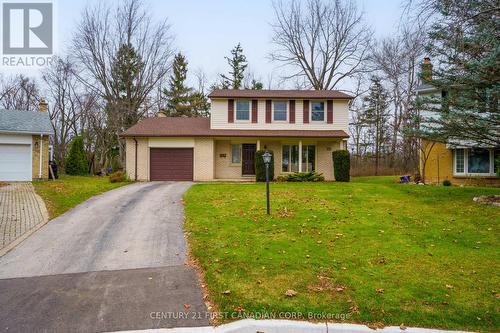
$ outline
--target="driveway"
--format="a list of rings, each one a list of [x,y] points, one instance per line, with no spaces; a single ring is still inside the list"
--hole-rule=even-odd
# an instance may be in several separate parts
[[[6,255],[0,258],[0,330],[17,331],[101,331],[163,327],[207,325],[209,320],[204,316],[206,310],[198,284],[195,271],[186,265],[186,245],[182,228],[183,218],[182,194],[191,186],[190,182],[153,182],[131,184],[92,198],[47,224]],[[190,316],[190,320],[178,318],[177,312],[203,313],[201,317]],[[150,314],[159,311],[161,316]]]
[[[0,256],[15,246],[48,221],[48,214],[44,202],[36,193],[31,183],[23,182],[15,182],[4,186],[0,185]]]

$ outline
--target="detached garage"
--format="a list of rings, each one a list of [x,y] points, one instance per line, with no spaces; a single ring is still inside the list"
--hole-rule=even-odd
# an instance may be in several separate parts
[[[43,100],[40,104],[40,112],[9,110],[0,110],[0,181],[30,181],[36,179],[48,179],[49,141],[49,137],[52,133],[52,128],[47,108],[47,104]]]

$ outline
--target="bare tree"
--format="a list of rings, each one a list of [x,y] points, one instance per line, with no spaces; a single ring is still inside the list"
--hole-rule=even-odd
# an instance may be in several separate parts
[[[124,157],[124,141],[118,139],[120,133],[148,114],[151,108],[157,106],[153,96],[157,94],[159,85],[169,72],[173,53],[172,42],[173,38],[166,20],[158,23],[152,22],[152,15],[144,10],[142,2],[138,0],[128,0],[120,3],[114,11],[101,3],[93,7],[89,7],[84,10],[81,21],[73,38],[72,53],[75,58],[82,67],[77,73],[81,81],[92,91],[98,94],[105,102],[105,111],[109,114],[105,121],[109,130],[113,131],[115,136],[115,144],[119,144],[122,160]]]
[[[356,74],[365,72],[370,70],[363,64],[368,56],[373,31],[363,22],[363,15],[357,8],[353,1],[341,0],[324,1],[320,0],[310,0],[304,1],[292,0],[288,2],[278,0],[274,3],[275,21],[272,26],[274,33],[272,41],[278,48],[270,55],[271,59],[291,68],[295,71],[286,78],[304,77],[312,88],[319,90],[327,90],[336,88],[343,80]]]
[[[5,109],[28,111],[37,111],[40,97],[40,90],[36,81],[22,75],[17,75],[9,78],[2,78],[0,85],[0,106]]]

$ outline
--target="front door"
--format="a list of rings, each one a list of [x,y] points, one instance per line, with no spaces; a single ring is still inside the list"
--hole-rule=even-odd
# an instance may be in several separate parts
[[[255,161],[256,144],[242,144],[242,175],[255,175],[255,166],[254,159]]]

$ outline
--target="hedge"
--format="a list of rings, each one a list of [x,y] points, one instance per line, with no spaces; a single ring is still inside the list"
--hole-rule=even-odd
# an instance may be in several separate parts
[[[266,173],[265,164],[262,157],[266,150],[259,150],[255,152],[255,165],[256,181],[266,181]],[[267,150],[272,156],[271,157],[271,161],[269,167],[269,180],[273,180],[274,178],[274,155],[273,151],[271,151]]]
[[[336,181],[343,182],[350,182],[350,158],[348,150],[339,150],[332,153],[334,169],[334,176]]]

